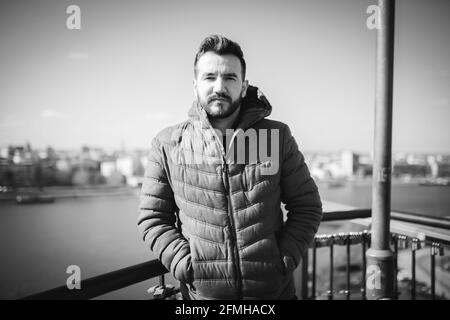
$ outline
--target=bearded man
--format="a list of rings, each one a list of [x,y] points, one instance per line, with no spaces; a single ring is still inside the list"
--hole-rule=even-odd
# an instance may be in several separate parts
[[[266,119],[273,108],[260,90],[245,81],[246,65],[241,48],[238,44],[220,35],[212,35],[203,40],[195,57],[193,86],[195,98],[186,121],[163,130],[152,141],[141,192],[138,225],[144,241],[179,282],[184,299],[296,299],[293,273],[314,237],[322,217],[322,205],[316,184],[311,177],[303,156],[288,126],[282,122]],[[282,212],[281,204],[285,204],[286,216]]]

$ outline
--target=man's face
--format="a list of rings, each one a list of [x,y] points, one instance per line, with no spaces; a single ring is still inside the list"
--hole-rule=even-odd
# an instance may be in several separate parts
[[[241,99],[245,96],[248,85],[248,81],[243,81],[242,76],[241,64],[239,58],[233,55],[219,55],[213,52],[205,52],[197,62],[196,68],[197,72],[193,82],[194,84],[194,93],[197,99],[205,110],[210,118],[217,119],[222,119],[232,115],[240,105]]]

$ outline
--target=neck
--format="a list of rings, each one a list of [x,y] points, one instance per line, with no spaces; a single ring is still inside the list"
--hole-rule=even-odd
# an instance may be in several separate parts
[[[235,122],[239,114],[240,109],[240,105],[231,115],[226,118],[218,119],[211,119],[210,117],[210,122],[211,124],[214,129],[219,129],[222,133],[224,136],[226,132],[226,129],[232,129]]]

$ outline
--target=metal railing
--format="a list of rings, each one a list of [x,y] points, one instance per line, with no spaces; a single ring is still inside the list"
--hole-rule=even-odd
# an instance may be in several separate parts
[[[344,296],[348,299],[352,298],[350,278],[351,274],[351,246],[360,245],[362,258],[361,269],[360,298],[365,300],[366,294],[366,250],[370,247],[371,235],[369,231],[365,230],[360,232],[354,232],[317,235],[314,240],[309,250],[312,254],[312,272],[308,271],[309,261],[308,254],[303,257],[300,280],[302,289],[299,297],[303,299],[316,299],[318,295],[317,288],[317,251],[321,248],[329,248],[329,285],[326,295],[329,300],[334,299],[337,292],[334,285],[334,246],[346,246],[346,274]],[[147,262],[135,265],[81,281],[81,290],[68,289],[67,285],[25,297],[22,299],[45,300],[53,299],[64,300],[78,300],[91,299],[159,276],[159,285],[165,288],[165,275],[169,271],[156,259]],[[430,247],[430,276],[431,298],[436,299],[436,289],[435,285],[436,277],[435,270],[436,266],[435,257],[444,255],[444,246],[450,246],[450,239],[437,237],[435,233],[425,231],[418,236],[395,233],[391,233],[391,242],[395,256],[395,263],[396,275],[398,271],[397,258],[399,249],[405,249],[409,246],[411,250],[411,299],[416,299],[416,251]],[[417,223],[421,226],[429,226],[441,228],[446,230],[450,230],[450,221],[403,213],[392,213],[391,218],[412,223]],[[338,211],[325,213],[322,222],[331,221],[359,219],[370,217],[371,213],[370,209],[362,210]],[[163,299],[179,291],[179,288],[158,296],[154,295],[155,299]],[[398,287],[396,281],[396,292]]]
[[[116,290],[121,289],[146,280],[158,277],[160,285],[165,286],[164,275],[169,272],[160,262],[160,261],[156,259],[150,261],[135,265],[115,271],[84,280],[81,280],[81,289],[68,289],[66,285],[50,290],[22,298],[26,300],[82,300],[91,299]]]
[[[361,299],[366,299],[366,282],[367,278],[366,251],[371,245],[371,234],[367,229],[360,232],[353,232],[317,235],[310,247],[309,252],[303,258],[303,264],[300,277],[301,283],[299,287],[303,289],[300,295],[302,299],[315,299],[323,296],[317,290],[316,286],[317,280],[317,249],[322,248],[329,248],[328,289],[325,293],[326,299],[334,299],[337,293],[343,293],[346,299],[351,299],[351,285],[350,281],[351,271],[351,246],[361,245],[361,278],[359,290]],[[444,247],[450,247],[450,235],[448,231],[442,236],[435,230],[450,230],[450,221],[446,220],[400,212],[392,212],[391,220],[405,222],[408,227],[412,224],[422,227],[428,227],[427,229],[421,228],[417,234],[405,227],[403,235],[402,227],[396,226],[396,232],[391,232],[391,248],[394,253],[394,260],[395,274],[394,289],[397,299],[400,295],[397,276],[399,271],[398,262],[399,250],[411,249],[411,278],[410,299],[415,300],[417,295],[416,288],[416,251],[429,248],[430,262],[429,283],[430,291],[429,297],[436,300],[436,256],[444,256]],[[334,264],[335,252],[335,246],[344,246],[346,254],[345,265],[346,274],[344,291],[335,290],[335,268]],[[325,214],[323,221],[330,221],[367,218],[371,216],[371,209],[358,210],[331,212]],[[309,255],[312,255],[311,272],[309,272]],[[370,226],[370,221],[365,222]]]
[[[370,241],[370,234],[366,231],[362,232],[340,233],[339,234],[323,235],[316,236],[311,248],[312,252],[312,292],[311,296],[306,295],[302,298],[311,299],[315,299],[317,296],[316,291],[317,257],[317,248],[328,247],[329,249],[329,287],[327,293],[328,299],[332,300],[334,296],[334,245],[341,245],[346,246],[346,285],[345,294],[348,300],[350,297],[350,273],[351,255],[350,246],[352,245],[361,244],[362,249],[361,253],[363,257],[362,261],[362,275],[361,279],[365,279],[366,265],[365,255],[368,244]],[[361,291],[362,299],[365,299],[365,281],[362,281]],[[308,260],[304,258],[304,262]]]

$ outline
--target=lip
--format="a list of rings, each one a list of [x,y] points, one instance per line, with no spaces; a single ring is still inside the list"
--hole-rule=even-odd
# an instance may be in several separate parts
[[[228,99],[218,98],[216,99],[211,100],[214,101],[223,101],[228,102],[229,100]]]

